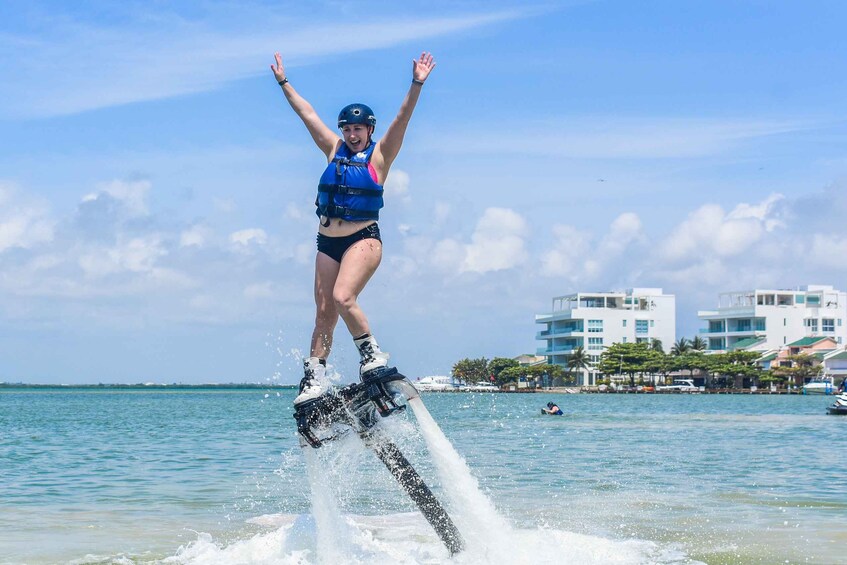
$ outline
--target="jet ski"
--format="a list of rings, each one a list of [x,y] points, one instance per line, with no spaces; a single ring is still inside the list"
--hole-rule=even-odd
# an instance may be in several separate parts
[[[831,406],[827,407],[827,412],[831,415],[847,415],[847,391],[839,395],[835,398],[835,402]]]

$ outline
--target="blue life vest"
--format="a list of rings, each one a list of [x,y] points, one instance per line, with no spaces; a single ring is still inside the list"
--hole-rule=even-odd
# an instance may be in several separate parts
[[[383,206],[383,187],[372,178],[368,167],[375,145],[372,141],[364,151],[352,155],[346,143],[342,143],[320,179],[317,198],[315,204],[317,208],[316,215],[328,218],[339,218],[349,221],[378,220],[380,210]]]

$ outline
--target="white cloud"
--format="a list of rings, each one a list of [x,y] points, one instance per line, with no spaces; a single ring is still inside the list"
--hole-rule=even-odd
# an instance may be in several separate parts
[[[600,256],[607,261],[615,258],[625,251],[630,245],[643,239],[642,227],[642,223],[640,219],[636,214],[630,212],[621,214],[612,222],[609,232],[603,239],[600,244]]]
[[[316,249],[314,241],[304,242],[295,245],[294,252],[294,258],[297,263],[304,265],[313,263],[315,260]]]
[[[237,246],[246,247],[252,244],[261,245],[259,246],[267,244],[268,237],[265,231],[260,228],[250,228],[248,229],[240,230],[230,234],[230,242]]]
[[[508,125],[511,137],[510,151],[537,156],[576,159],[634,159],[697,158],[728,152],[749,140],[817,128],[815,123],[788,120],[704,119],[667,118],[659,116],[640,118],[565,116],[553,116],[540,123],[528,124],[524,121]],[[470,132],[450,131],[440,138],[437,145],[427,150],[457,154],[499,153],[502,148],[496,139]],[[548,128],[550,123],[568,124],[566,128]]]
[[[384,185],[385,195],[386,199],[397,199],[407,203],[411,200],[409,193],[410,176],[402,170],[392,170],[389,175]]]
[[[112,248],[95,247],[81,254],[78,260],[79,265],[87,276],[96,278],[128,271],[136,273],[148,273],[152,272],[159,258],[165,256],[167,252],[163,245],[162,238],[156,234],[133,238],[120,242]]]
[[[38,245],[50,242],[54,238],[55,223],[50,217],[47,210],[39,204],[28,202],[17,203],[16,195],[17,191],[13,186],[0,183],[0,253],[12,248],[21,248],[28,249]]]
[[[151,187],[151,183],[145,180],[141,181],[130,181],[115,180],[100,185],[97,192],[87,194],[82,198],[82,202],[91,202],[96,201],[105,194],[122,204],[127,211],[132,215],[137,216],[144,216],[148,214],[147,199],[147,195]]]
[[[757,204],[739,203],[726,217],[731,220],[752,218],[760,221],[766,231],[770,232],[779,227],[784,227],[785,224],[782,218],[775,216],[775,211],[777,204],[784,200],[784,195],[777,193],[769,195],[764,201]]]
[[[212,200],[214,207],[218,210],[224,213],[230,213],[237,209],[237,206],[234,200],[215,197]]]
[[[775,204],[784,198],[780,195],[772,195],[759,204],[740,203],[731,212],[726,213],[722,207],[714,204],[707,204],[694,211],[672,231],[662,244],[660,249],[662,257],[668,261],[698,261],[706,254],[726,257],[738,255],[748,250],[758,242],[764,234],[782,225],[782,220],[774,216]]]
[[[306,214],[303,207],[296,204],[290,201],[285,207],[283,215],[285,219],[289,220],[300,221],[307,219],[311,220],[315,216],[312,214]]]
[[[7,34],[0,37],[0,63],[6,70],[6,79],[0,85],[0,97],[7,101],[0,110],[7,116],[43,117],[75,113],[99,108],[207,91],[218,88],[229,82],[262,73],[268,74],[273,46],[280,46],[289,69],[341,53],[388,47],[414,40],[456,33],[519,17],[515,11],[451,17],[371,18],[357,24],[357,31],[369,40],[357,47],[348,42],[348,23],[313,23],[322,19],[297,21],[282,7],[276,8],[266,5],[259,8],[245,4],[229,14],[226,5],[212,6],[189,19],[162,10],[141,18],[129,11],[114,19],[109,27],[54,14],[44,17],[34,26],[42,35]],[[56,53],[62,53],[63,65],[52,64]],[[56,83],[62,84],[62,89],[50,88]]]
[[[812,240],[808,250],[808,256],[813,263],[819,266],[826,267],[839,267],[843,270],[847,269],[843,262],[847,255],[847,234],[826,234],[816,233],[812,236]]]
[[[560,277],[567,277],[572,279],[581,273],[583,264],[590,251],[590,243],[591,235],[568,225],[556,225],[552,227],[553,237],[553,248],[543,253],[541,259],[541,272],[547,276]]]
[[[264,281],[262,282],[256,283],[246,286],[243,293],[246,299],[265,299],[274,297],[275,293],[273,283],[269,281]]]
[[[433,223],[438,226],[443,225],[448,219],[452,212],[452,206],[449,202],[439,201],[434,204],[433,219]]]
[[[482,273],[513,268],[527,261],[527,253],[525,249],[525,238],[527,231],[526,223],[522,216],[510,209],[500,208],[487,208],[478,222],[471,238],[471,243],[464,246],[464,258],[459,271]]]
[[[211,230],[205,226],[201,225],[194,225],[180,234],[180,247],[196,247],[201,248],[205,246],[211,235]]]
[[[459,271],[464,260],[465,254],[465,247],[459,242],[452,238],[448,238],[437,242],[433,247],[429,257],[430,264],[441,271],[447,273],[454,273]]]

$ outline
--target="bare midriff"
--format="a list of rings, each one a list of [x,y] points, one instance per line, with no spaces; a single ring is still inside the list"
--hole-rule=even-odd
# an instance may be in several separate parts
[[[374,223],[374,220],[354,221],[348,221],[338,218],[331,218],[328,225],[323,225],[327,219],[323,215],[320,219],[319,229],[318,230],[320,234],[330,237],[343,237],[351,235]]]

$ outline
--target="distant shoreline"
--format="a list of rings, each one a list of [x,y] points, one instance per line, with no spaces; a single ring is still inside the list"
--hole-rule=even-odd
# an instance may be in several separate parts
[[[231,383],[215,383],[193,384],[176,383],[172,384],[154,383],[141,383],[127,384],[113,383],[83,384],[40,384],[0,382],[0,390],[7,389],[90,389],[99,390],[120,389],[125,390],[129,389],[136,390],[179,390],[202,389],[226,389],[230,390],[239,389],[294,389],[298,385],[290,384]]]

